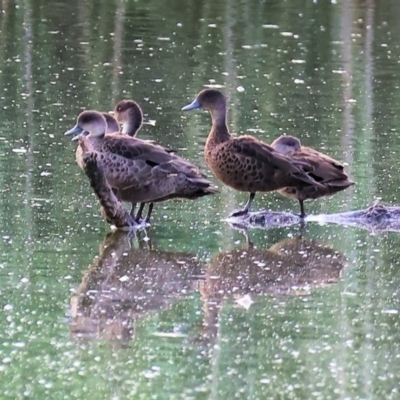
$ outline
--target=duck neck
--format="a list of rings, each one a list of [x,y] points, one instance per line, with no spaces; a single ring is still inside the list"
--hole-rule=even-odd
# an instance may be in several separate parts
[[[101,133],[103,134],[98,134],[94,135],[90,134],[87,138],[89,139],[91,144],[96,150],[101,147],[105,137],[105,133]]]
[[[225,107],[220,109],[214,109],[210,110],[212,119],[212,127],[208,138],[207,143],[215,145],[220,143],[225,142],[231,139],[231,134],[230,134],[226,123],[227,113]]]
[[[131,136],[135,136],[138,130],[138,129],[135,125],[128,121],[129,122],[125,122],[122,124],[122,128],[121,133],[124,134]]]
[[[130,136],[133,137],[137,134],[142,125],[143,117],[141,111],[133,109],[129,112],[127,120],[123,122],[122,127],[122,133]]]

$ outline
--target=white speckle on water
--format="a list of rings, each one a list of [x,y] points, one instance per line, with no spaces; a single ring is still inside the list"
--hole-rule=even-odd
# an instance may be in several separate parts
[[[42,171],[40,175],[41,176],[50,176],[53,174],[50,172],[46,171]]]
[[[272,24],[266,24],[262,25],[263,28],[268,29],[278,29],[279,27],[278,25]]]
[[[124,282],[129,281],[129,277],[126,275],[123,276],[118,279],[122,282]]]
[[[398,310],[394,309],[385,309],[387,310],[382,310],[382,314],[387,314],[396,315],[398,314]]]
[[[153,336],[159,337],[170,338],[179,338],[186,337],[187,335],[182,333],[174,332],[155,332],[154,331]]]
[[[281,32],[280,34],[283,36],[288,37],[292,37],[294,34],[291,32]]]
[[[294,79],[294,83],[297,84],[304,84],[305,83],[304,80],[300,79]]]
[[[243,86],[239,86],[235,89],[239,92],[240,92],[240,93],[245,91],[245,88]]]
[[[249,309],[254,302],[249,294],[246,294],[246,295],[234,301],[238,304],[247,310]]]
[[[27,152],[27,149],[23,148],[15,148],[17,149],[13,149],[11,150],[15,153],[22,154]]]
[[[3,307],[4,311],[9,311],[13,309],[13,305],[9,304],[7,304]]]
[[[21,348],[25,347],[25,343],[23,342],[14,342],[16,343],[12,343],[12,346],[19,348]]]

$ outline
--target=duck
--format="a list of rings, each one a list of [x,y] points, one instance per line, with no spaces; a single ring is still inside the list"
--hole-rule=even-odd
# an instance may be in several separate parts
[[[139,104],[132,100],[122,100],[115,106],[114,111],[115,117],[108,113],[102,112],[103,115],[106,119],[107,125],[106,134],[111,133],[119,132],[135,138],[135,136],[142,126],[143,118],[143,113]],[[138,213],[135,215],[136,203],[131,203],[131,210],[130,214],[137,222],[141,221],[145,203],[141,203]],[[78,146],[76,152],[76,160],[81,169],[84,171],[82,150],[81,146]],[[153,203],[150,203],[148,212],[145,221],[149,223],[153,207]],[[122,130],[116,118],[120,118],[123,117]],[[87,136],[89,132],[83,132],[81,135]],[[78,140],[80,136],[76,136],[73,140]],[[154,143],[153,141],[147,140],[147,142]]]
[[[117,123],[122,125],[121,133],[133,137],[135,137],[142,126],[143,122],[143,111],[138,103],[131,99],[124,99],[117,103],[114,109],[114,113]],[[135,218],[138,222],[141,220],[144,207],[146,203],[141,203],[138,211]],[[149,207],[148,212],[145,218],[145,222],[149,222],[154,205],[154,203],[149,203]],[[136,204],[132,202],[132,214],[136,206]],[[146,142],[155,143],[152,141],[146,140]]]
[[[76,125],[64,134],[67,135],[80,134],[87,131],[89,135],[80,135],[79,141],[83,147],[97,153],[97,162],[102,166],[108,185],[115,190],[120,201],[135,203],[147,203],[164,201],[175,198],[194,199],[218,193],[212,184],[196,166],[174,154],[169,150],[159,145],[147,142],[118,132],[106,134],[107,123],[103,114],[94,110],[86,110],[79,114]]]
[[[143,122],[143,112],[139,104],[133,100],[129,99],[125,99],[118,102],[114,108],[114,112],[115,118],[118,123],[122,125],[121,133],[125,134],[132,137],[135,137],[142,126]]]
[[[268,144],[250,135],[245,135],[234,138],[229,131],[227,124],[227,102],[223,93],[215,89],[203,89],[192,102],[181,109],[185,111],[202,108],[211,112],[212,124],[204,149],[205,161],[217,179],[235,190],[249,193],[249,198],[244,207],[230,213],[229,217],[239,217],[249,213],[254,199],[257,192],[268,192],[289,187],[304,188],[302,187],[322,188],[321,184],[316,181],[311,174],[313,167],[307,160],[302,161],[290,158],[276,150]]]
[[[271,147],[281,154],[288,156],[293,160],[305,162],[313,166],[312,176],[316,181],[320,183],[321,187],[306,186],[300,187],[286,187],[276,191],[282,195],[299,201],[300,207],[300,217],[306,217],[304,205],[304,201],[310,199],[317,199],[321,197],[330,196],[335,194],[355,184],[344,171],[344,166],[338,161],[326,155],[311,148],[302,146],[299,138],[288,135],[286,136],[280,136],[271,143]]]

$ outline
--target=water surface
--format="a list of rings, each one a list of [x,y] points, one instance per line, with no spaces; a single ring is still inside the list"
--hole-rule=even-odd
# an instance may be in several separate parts
[[[339,1],[172,1],[2,1],[0,24],[0,127],[0,274],[0,380],[3,398],[186,399],[347,399],[398,399],[400,366],[399,303],[399,235],[395,232],[375,233],[352,227],[309,224],[303,233],[298,226],[250,230],[251,247],[242,233],[231,228],[222,218],[245,202],[246,196],[219,184],[206,167],[202,152],[211,121],[207,112],[183,113],[179,110],[207,85],[221,87],[229,98],[229,127],[235,134],[250,133],[268,142],[282,134],[296,134],[304,145],[315,147],[342,161],[357,185],[335,196],[305,204],[310,214],[345,211],[368,207],[378,198],[385,204],[398,204],[399,168],[400,49],[398,44],[400,8],[395,0]],[[192,202],[171,202],[156,206],[152,228],[133,237],[112,233],[99,212],[99,204],[74,160],[74,145],[62,136],[82,109],[111,110],[119,99],[132,97],[142,105],[147,123],[141,135],[173,148],[202,168],[222,191],[219,195]],[[298,204],[273,193],[256,197],[254,209],[297,210]]]

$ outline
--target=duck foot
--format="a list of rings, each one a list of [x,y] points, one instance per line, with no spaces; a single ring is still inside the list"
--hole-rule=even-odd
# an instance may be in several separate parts
[[[244,208],[236,210],[235,210],[229,214],[229,217],[238,217],[243,216],[248,214],[255,196],[255,193],[250,193],[250,195],[248,201],[244,207]]]
[[[229,218],[234,217],[238,217],[246,215],[249,213],[249,210],[245,208],[246,209],[238,209],[233,211],[229,214]]]

